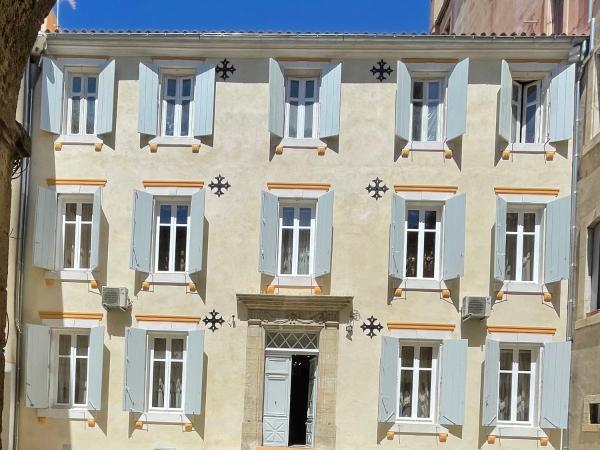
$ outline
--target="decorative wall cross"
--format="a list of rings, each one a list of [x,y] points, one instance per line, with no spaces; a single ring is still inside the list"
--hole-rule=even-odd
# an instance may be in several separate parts
[[[224,320],[220,315],[220,313],[216,312],[214,309],[209,313],[210,317],[208,316],[203,319],[203,321],[208,328],[209,329],[213,332],[220,328],[225,321]]]
[[[208,185],[210,189],[214,191],[216,188],[216,192],[212,192],[219,197],[225,193],[224,190],[228,190],[231,186],[229,182],[223,177],[222,177],[220,173],[216,178],[215,176],[216,183],[213,181]]]
[[[394,70],[382,59],[376,63],[378,67],[374,66],[370,69],[371,73],[381,82],[389,77],[389,76]]]
[[[384,195],[389,188],[384,184],[382,179],[381,181],[378,177],[371,182],[375,184],[374,185],[373,187],[370,183],[366,188],[366,189],[372,197],[373,198],[377,200],[382,197],[381,191]],[[370,194],[373,193],[372,195]]]
[[[236,69],[230,62],[230,61],[225,58],[220,63],[216,68],[216,72],[219,74],[220,78],[224,80],[225,81],[230,77],[229,72],[232,76]]]
[[[372,316],[368,318],[367,317],[367,321],[362,323],[361,328],[366,335],[372,339],[374,336],[378,335],[383,328],[383,326],[379,323],[378,319]]]

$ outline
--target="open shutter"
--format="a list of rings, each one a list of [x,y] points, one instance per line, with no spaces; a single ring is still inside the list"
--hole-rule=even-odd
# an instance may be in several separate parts
[[[314,272],[315,276],[321,276],[330,273],[331,269],[332,244],[333,226],[333,208],[334,192],[330,191],[320,196],[317,201],[316,222],[316,234],[315,253]]]
[[[449,141],[463,135],[466,130],[467,104],[467,97],[469,70],[469,58],[466,58],[455,65],[448,79],[447,106],[446,140]]]
[[[101,189],[97,189],[94,193],[93,200],[92,222],[91,237],[91,245],[90,268],[93,271],[97,269],[99,265],[99,256],[100,238],[102,215],[102,208],[101,199],[102,193]]]
[[[33,251],[33,265],[42,268],[49,270],[55,270],[56,224],[58,219],[57,202],[56,192],[46,188],[38,187],[35,220]]]
[[[204,330],[193,330],[188,333],[187,346],[186,373],[185,383],[184,412],[187,415],[197,415],[201,414],[202,410],[203,382],[204,348]]]
[[[544,348],[542,374],[542,388],[541,401],[540,424],[541,428],[558,428],[563,429],[567,428],[568,420],[569,389],[570,379],[571,355],[571,342],[551,342],[544,344]]]
[[[397,390],[399,352],[399,339],[392,337],[382,336],[380,364],[379,387],[378,421],[384,423],[394,423],[396,418],[396,406],[398,403]]]
[[[465,338],[455,340],[444,340],[442,345],[441,374],[440,403],[439,422],[443,425],[464,425],[464,419],[466,375],[468,342]]]
[[[189,252],[188,269],[189,273],[199,272],[203,270],[203,253],[204,231],[205,199],[205,192],[203,188],[191,196],[191,201],[190,216],[191,224],[189,248]]]
[[[277,253],[279,205],[277,196],[266,191],[262,191],[262,195],[261,210],[260,239],[259,272],[264,273],[268,275],[275,276],[277,272]]]
[[[397,77],[396,100],[395,129],[396,136],[401,140],[407,142],[410,140],[410,112],[412,87],[411,76],[406,66],[403,62],[399,61],[397,63]]]
[[[392,194],[392,207],[389,242],[389,255],[388,270],[389,276],[398,279],[402,279],[404,275],[403,271],[404,267],[405,224],[406,207],[406,203],[404,198],[397,194]]]
[[[25,335],[26,364],[25,371],[25,406],[31,408],[48,408],[49,404],[49,364],[50,342],[50,328],[46,326],[40,325],[26,324]]]
[[[484,385],[483,395],[482,426],[495,426],[497,421],[498,411],[499,366],[500,356],[499,341],[487,340],[485,347]]]
[[[102,409],[102,398],[104,346],[104,334],[105,328],[101,326],[90,329],[89,345],[87,397],[87,406],[88,410],[98,410]]]
[[[507,202],[498,195],[496,198],[496,213],[495,236],[495,246],[494,269],[494,278],[498,281],[503,282],[505,279],[506,259],[506,226]]]
[[[149,273],[151,264],[152,230],[152,222],[153,196],[147,192],[136,190],[134,191],[133,214],[130,259],[130,269],[142,272]]]
[[[96,120],[96,134],[100,135],[112,132],[113,130],[113,113],[114,95],[115,73],[115,60],[113,59],[107,63],[100,73],[98,79],[98,108]]]
[[[271,133],[279,137],[283,137],[284,131],[284,117],[285,95],[285,91],[283,70],[279,63],[271,57],[269,60],[269,119],[268,128]]]
[[[209,64],[203,63],[198,65],[195,79],[194,96],[194,117],[193,132],[194,136],[207,136],[213,134],[214,112],[215,90],[215,68],[214,64]]]
[[[138,132],[142,134],[152,135],[153,136],[157,135],[158,117],[159,74],[158,73],[158,68],[155,64],[140,62],[139,67],[139,100],[138,123]]]
[[[443,279],[448,280],[460,277],[464,275],[465,228],[466,215],[465,217],[466,198],[465,194],[461,194],[452,197],[446,201],[444,211],[444,242],[443,265]]]
[[[43,57],[42,68],[42,87],[40,113],[40,128],[51,133],[60,134],[61,130],[64,83],[64,75],[62,65],[47,57]]]
[[[569,278],[570,229],[571,197],[566,196],[549,202],[546,206],[546,221],[545,240],[544,263],[544,283],[550,283]]]
[[[550,83],[549,130],[549,141],[556,142],[571,139],[573,135],[574,112],[575,90],[574,92],[575,78],[575,64],[571,64],[565,67],[560,67],[558,72],[552,79]]]
[[[339,135],[340,106],[341,92],[341,63],[335,64],[327,64],[321,71],[321,83],[319,91],[319,137],[324,138]]]
[[[146,353],[146,330],[138,328],[126,327],[125,332],[125,345],[123,410],[133,412],[144,412],[145,407]]]
[[[502,60],[501,65],[501,84],[500,89],[498,127],[498,135],[507,142],[511,142],[512,140],[511,134],[512,120],[512,96],[513,82],[509,64],[506,60]]]

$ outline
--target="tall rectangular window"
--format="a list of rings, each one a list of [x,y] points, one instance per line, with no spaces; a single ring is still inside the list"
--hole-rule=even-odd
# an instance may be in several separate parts
[[[67,128],[66,133],[73,135],[95,135],[96,106],[97,102],[97,82],[98,78],[96,74],[70,74],[68,78],[67,117]]]
[[[61,216],[62,254],[62,262],[61,267],[64,269],[84,270],[90,268],[91,250],[91,234],[93,218],[93,203],[90,201],[85,201],[67,196],[60,196],[62,209]]]
[[[439,264],[441,245],[441,207],[431,206],[408,205],[406,215],[405,276],[409,278],[426,278],[439,279]]]
[[[434,416],[434,410],[437,380],[437,372],[438,346],[430,344],[400,344],[400,362],[399,366],[398,395],[399,403],[397,416],[399,420],[420,420],[431,421]]]
[[[279,275],[308,275],[313,273],[315,216],[315,205],[307,204],[302,206],[290,205],[280,205],[279,232]]]
[[[183,272],[187,270],[187,258],[189,237],[190,221],[190,207],[189,202],[175,201],[156,202],[155,251],[155,270],[158,272]]]
[[[498,422],[527,423],[531,424],[534,416],[533,412],[535,407],[537,350],[509,346],[500,348],[500,356]]]
[[[591,239],[588,240],[590,247],[589,257],[591,258],[591,263],[587,264],[590,271],[591,285],[591,298],[590,311],[594,311],[600,308],[600,223],[598,223],[589,231]]]
[[[53,355],[52,363],[53,389],[54,393],[52,403],[57,406],[66,407],[78,406],[85,407],[87,403],[87,387],[89,342],[89,333],[81,331],[57,330],[53,334]]]
[[[541,95],[541,82],[539,81],[525,82],[517,81],[513,82],[512,100],[512,130],[511,128],[512,140],[515,143],[536,143],[542,141],[542,118]]]
[[[318,120],[318,78],[288,78],[286,81],[286,102],[285,125],[285,137],[294,138],[317,138]]]
[[[150,400],[150,409],[171,410],[180,410],[183,408],[185,363],[186,345],[186,341],[185,337],[178,335],[166,335],[164,336],[151,336],[149,340],[150,347],[149,382],[150,390],[149,394]]]
[[[541,255],[541,222],[543,214],[542,211],[529,210],[525,209],[510,209],[507,213],[506,226],[506,280],[514,281],[533,282],[537,282],[539,278]]]
[[[442,89],[443,85],[442,80],[413,80],[412,85],[411,110],[411,140],[416,141],[440,141],[442,138],[443,94]]]
[[[193,77],[167,76],[163,78],[163,84],[162,89],[163,93],[162,108],[162,134],[165,136],[187,137],[192,135],[192,125],[193,87]]]

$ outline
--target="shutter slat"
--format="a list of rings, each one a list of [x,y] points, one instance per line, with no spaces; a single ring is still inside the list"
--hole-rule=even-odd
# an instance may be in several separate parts
[[[56,226],[58,218],[58,209],[56,191],[41,187],[38,187],[35,220],[33,251],[33,265],[42,268],[49,270],[54,270],[55,266]]]
[[[378,421],[382,423],[394,423],[396,418],[396,406],[398,402],[397,393],[399,353],[399,339],[392,337],[382,336],[381,345],[379,384]]]
[[[115,73],[115,60],[113,59],[107,63],[100,73],[98,79],[98,98],[97,102],[98,106],[98,110],[96,116],[96,134],[100,135],[112,132],[113,128],[113,113],[114,95]]]
[[[388,270],[389,276],[398,279],[402,279],[404,275],[404,256],[405,234],[405,226],[406,204],[404,198],[397,194],[392,194],[392,207],[389,242],[389,255]]]
[[[49,408],[49,364],[50,342],[50,328],[46,326],[40,325],[26,324],[25,331],[25,348],[26,356],[25,379],[25,406],[29,408]]]
[[[102,208],[102,204],[101,200],[102,196],[102,189],[98,189],[94,192],[93,201],[92,221],[91,234],[91,247],[90,266],[90,270],[93,271],[97,269],[99,265],[100,235],[101,237]]]
[[[551,342],[544,344],[544,349],[542,369],[542,386],[540,420],[540,426],[543,428],[555,428],[566,429],[568,422],[568,412],[571,358],[571,342]]]
[[[43,57],[42,68],[42,87],[40,111],[40,128],[51,133],[57,134],[61,134],[62,114],[64,83],[64,79],[63,66],[47,57]]]
[[[139,99],[138,122],[138,132],[142,134],[152,135],[153,136],[157,135],[158,123],[158,108],[159,80],[158,67],[151,63],[140,62],[139,67]]]
[[[269,131],[273,134],[279,137],[283,137],[284,133],[284,117],[285,95],[284,77],[282,68],[278,62],[271,57],[269,60],[269,109],[268,113],[269,117]]]
[[[512,88],[513,82],[509,64],[506,60],[502,60],[501,65],[501,76],[500,97],[498,125],[498,135],[507,142],[511,142],[512,140],[511,134],[512,122]]]
[[[194,136],[207,136],[213,134],[215,93],[215,64],[198,64],[195,81],[194,100],[194,124],[193,129]]]
[[[333,225],[333,208],[334,192],[330,191],[320,196],[317,201],[316,222],[316,234],[314,272],[315,276],[321,276],[330,273],[331,269],[332,247]]]
[[[146,356],[146,350],[147,344],[146,340],[147,334],[145,329],[126,327],[125,332],[125,350],[124,373],[123,410],[133,412],[144,412],[145,404]]]
[[[259,272],[264,273],[271,276],[275,276],[277,272],[277,260],[278,224],[279,208],[277,196],[266,191],[262,191],[260,237]]]
[[[507,202],[498,195],[496,198],[496,212],[495,235],[495,246],[494,269],[494,276],[497,281],[502,282],[505,280],[506,259],[506,226]]]
[[[455,65],[448,79],[447,106],[447,117],[446,138],[447,142],[465,134],[466,129],[467,105],[467,96],[469,76],[469,58],[466,58]]]
[[[545,240],[544,263],[544,283],[550,283],[569,278],[570,231],[570,221],[571,199],[569,195],[549,202],[546,206],[546,227]]]
[[[444,209],[444,242],[443,265],[443,280],[458,278],[464,275],[465,228],[466,212],[466,195],[463,194],[454,196],[446,201]]]
[[[147,192],[135,190],[134,195],[131,244],[130,261],[130,269],[146,273],[150,273],[151,269],[152,225],[153,196]]]
[[[455,340],[444,340],[442,348],[441,369],[440,406],[439,420],[441,425],[464,425],[464,420],[466,377],[468,340],[464,339],[459,339]]]
[[[499,377],[500,345],[498,341],[490,340],[486,340],[485,349],[484,383],[482,413],[482,426],[496,426],[498,412],[498,399]]]
[[[90,329],[89,346],[89,353],[87,395],[87,406],[88,410],[102,410],[102,392],[104,349],[104,334],[105,328],[101,326]]]
[[[575,94],[574,90],[575,80],[575,64],[571,64],[565,67],[560,67],[557,73],[552,79],[550,83],[549,132],[549,138],[550,142],[557,142],[571,139],[573,135],[574,112]]]
[[[196,273],[203,270],[203,254],[204,232],[205,200],[205,190],[202,189],[191,196],[190,218],[191,224],[189,248],[189,253],[188,270],[190,274]]]
[[[410,112],[412,85],[411,76],[406,66],[402,61],[397,61],[397,68],[396,109],[395,120],[395,133],[398,138],[405,143],[409,141],[410,137]]]
[[[340,106],[341,94],[341,63],[326,65],[321,71],[321,83],[319,91],[319,137],[324,138],[339,135]]]
[[[198,415],[202,413],[203,379],[204,357],[204,344],[205,330],[193,330],[188,333],[187,346],[186,372],[185,385],[184,413],[188,415]]]

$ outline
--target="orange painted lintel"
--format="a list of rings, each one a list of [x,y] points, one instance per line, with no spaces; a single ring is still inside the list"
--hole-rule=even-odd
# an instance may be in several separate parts
[[[409,322],[405,323],[401,322],[388,322],[387,326],[389,330],[407,329],[410,330],[427,330],[450,331],[454,331],[455,327],[455,324],[433,323],[419,323]]]
[[[433,192],[452,193],[456,193],[459,187],[455,186],[431,185],[394,185],[395,192]]]
[[[85,179],[65,178],[57,179],[47,178],[47,185],[51,186],[66,185],[74,185],[97,186],[105,186],[108,180],[104,179]]]
[[[195,188],[204,188],[204,181],[197,181],[175,180],[143,180],[143,185],[145,188],[152,187],[172,187]]]
[[[555,188],[535,188],[501,187],[495,187],[494,190],[496,195],[502,194],[533,195],[539,195],[558,196],[560,190]]]
[[[182,316],[162,315],[136,314],[136,320],[146,322],[163,322],[186,323],[199,323],[202,317],[198,316]]]
[[[329,191],[332,185],[325,183],[295,183],[273,182],[267,182],[267,187],[269,190],[278,189],[289,189],[310,190]]]
[[[401,58],[401,61],[407,63],[456,63],[460,60],[457,59],[449,58]]]
[[[552,335],[556,334],[556,328],[548,327],[532,327],[510,326],[488,326],[487,329],[488,333],[514,333],[537,334],[547,334]]]
[[[78,319],[101,320],[103,317],[103,313],[93,313],[75,312],[53,311],[39,311],[39,317],[42,319]]]

